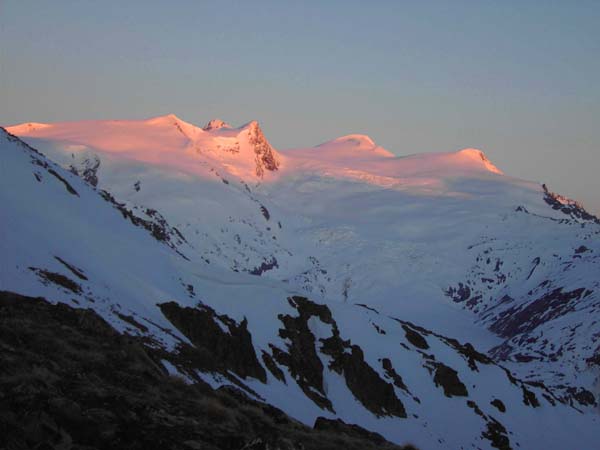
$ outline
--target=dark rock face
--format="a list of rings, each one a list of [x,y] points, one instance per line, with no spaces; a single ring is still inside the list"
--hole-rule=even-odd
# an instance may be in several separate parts
[[[208,131],[224,128],[231,128],[231,126],[227,123],[220,119],[211,119],[203,128],[203,130]]]
[[[446,291],[446,295],[452,298],[453,301],[457,303],[463,302],[468,299],[471,295],[471,290],[468,285],[462,283],[458,283],[458,288],[451,287]]]
[[[504,404],[501,400],[497,399],[495,399],[489,403],[495,407],[501,412],[503,413],[506,412],[506,408]]]
[[[540,406],[539,399],[538,401],[537,397],[534,392],[531,391],[526,388],[525,383],[521,383],[521,386],[523,394],[523,403],[528,406],[535,408]]]
[[[276,363],[271,355],[264,351],[262,353],[262,359],[265,366],[273,376],[281,382],[286,383],[286,379],[283,372]]]
[[[272,345],[271,349],[275,360],[282,365],[288,367],[291,375],[296,381],[307,397],[316,403],[319,407],[333,411],[332,403],[326,396],[323,384],[323,365],[317,353],[315,338],[308,326],[308,321],[312,316],[316,316],[324,323],[332,324],[333,320],[327,306],[315,304],[302,297],[293,297],[289,299],[290,304],[298,310],[300,316],[279,315],[278,317],[285,327],[279,330],[280,337],[288,340],[287,349],[283,350]]]
[[[547,186],[544,183],[542,186],[544,190],[544,201],[553,208],[572,218],[587,221],[591,221],[597,224],[600,224],[600,219],[586,211],[581,204],[548,190]]]
[[[453,348],[456,352],[465,358],[471,370],[478,371],[477,363],[486,365],[491,364],[495,364],[491,358],[475,350],[471,343],[467,343],[461,344],[458,340],[444,336],[410,322],[401,320],[396,318],[392,318],[396,321],[401,324],[405,332],[405,336],[410,343],[421,350],[430,349],[424,336],[434,336]]]
[[[392,385],[381,378],[375,370],[365,362],[362,349],[356,345],[350,345],[350,341],[344,341],[337,335],[322,341],[323,343],[322,352],[333,357],[330,368],[345,377],[346,384],[357,400],[361,402],[364,407],[378,416],[394,416],[404,418],[408,417],[403,404],[398,398]]]
[[[491,446],[500,450],[512,450],[508,436],[506,428],[499,422],[492,418],[487,422],[487,429],[482,433],[482,437],[489,440],[491,444]]]
[[[93,187],[97,187],[98,181],[98,176],[97,174],[100,167],[100,159],[95,155],[91,158],[85,159],[80,165],[79,167],[72,165],[69,168],[70,171],[76,175],[81,177],[87,183]]]
[[[346,432],[342,441],[339,431],[328,429],[312,429],[301,424],[274,407],[251,399],[232,387],[215,390],[202,383],[188,385],[176,377],[168,376],[157,361],[162,357],[155,348],[145,347],[143,339],[119,334],[92,310],[75,309],[63,304],[51,305],[43,299],[36,299],[0,291],[0,449],[84,450],[207,449],[324,450],[328,449],[367,450],[382,448],[401,448],[388,443],[382,443],[377,435],[366,432]]]
[[[343,376],[348,387],[357,400],[361,402],[365,408],[379,416],[407,417],[404,406],[396,395],[393,385],[387,382],[370,366],[366,363],[362,349],[341,338],[337,325],[328,307],[314,303],[303,297],[291,297],[288,302],[299,312],[299,317],[278,316],[286,328],[280,330],[280,336],[291,341],[286,352],[273,347],[274,358],[281,364],[288,366],[292,375],[307,396],[322,408],[333,410],[323,386],[323,366],[317,353],[316,340],[308,326],[308,320],[312,317],[316,317],[322,322],[331,326],[332,337],[319,339],[321,345],[319,349],[323,354],[330,356],[332,360],[328,368]]]
[[[465,385],[459,379],[457,371],[439,362],[432,362],[433,366],[435,367],[434,382],[437,386],[442,386],[444,393],[447,397],[460,396],[468,396],[468,392]]]
[[[261,213],[266,220],[269,221],[270,219],[270,214],[268,210],[264,205],[260,205],[260,209]]]
[[[490,445],[495,448],[502,450],[512,450],[509,437],[506,429],[499,421],[492,417],[485,414],[474,401],[468,400],[466,405],[474,410],[474,412],[484,420],[486,424],[486,429],[482,432],[481,437],[490,441]]]
[[[71,272],[71,273],[81,280],[86,281],[89,279],[87,277],[82,270],[67,262],[63,259],[57,256],[53,257]]]
[[[382,366],[386,373],[389,378],[393,380],[393,384],[397,387],[403,390],[408,393],[410,393],[402,378],[395,370],[391,362],[388,358],[383,358],[381,362],[382,362]]]
[[[134,225],[146,229],[158,242],[163,242],[173,249],[178,253],[185,258],[177,249],[177,247],[187,241],[177,228],[171,227],[161,214],[154,209],[146,208],[143,212],[150,219],[145,219],[135,214],[122,203],[117,202],[115,198],[107,191],[102,190],[98,193],[108,202],[111,203],[114,207],[120,211],[124,218],[129,220]]]
[[[49,283],[57,285],[75,294],[81,294],[82,290],[81,286],[77,283],[69,278],[61,274],[53,272],[47,270],[34,267],[29,267],[29,269],[37,274],[43,284],[48,285]]]
[[[585,289],[581,288],[570,291],[563,292],[563,288],[557,288],[552,291],[545,294],[524,307],[512,307],[502,312],[499,317],[490,327],[491,330],[503,337],[510,338],[520,333],[525,333],[531,331],[541,324],[548,321],[565,314],[575,308],[570,302],[579,298],[585,293]],[[494,350],[490,352],[493,354]]]
[[[409,322],[394,318],[396,321],[413,329],[418,331],[421,335],[427,336],[432,335],[441,340],[454,349],[466,359],[471,370],[478,371],[477,363],[488,365],[495,365],[503,370],[511,384],[520,388],[522,392],[522,400],[525,405],[534,408],[540,407],[540,403],[535,393],[527,388],[527,386],[532,386],[545,391],[544,397],[549,403],[553,405],[557,402],[568,403],[567,399],[559,399],[552,393],[544,383],[538,382],[524,382],[515,378],[508,369],[500,366],[489,357],[476,351],[470,343],[461,344],[455,339],[449,338]],[[459,378],[457,371],[435,360],[434,356],[421,352],[425,361],[424,365],[434,377],[434,383],[438,386],[442,387],[445,395],[449,397],[456,396],[469,396],[468,391],[466,387]]]
[[[454,347],[454,349],[466,359],[471,370],[478,371],[478,367],[476,363],[486,365],[493,364],[493,360],[489,357],[475,350],[471,343],[460,344],[457,340],[450,338],[445,338],[446,343]]]
[[[250,274],[259,276],[266,272],[275,268],[279,267],[279,265],[277,259],[273,256],[261,262],[261,265],[249,271]]]
[[[539,265],[541,261],[540,257],[536,257],[532,262],[532,267],[526,279],[529,280]]]
[[[265,137],[257,122],[252,122],[249,127],[248,132],[248,136],[249,142],[254,148],[256,163],[256,174],[259,178],[264,176],[265,171],[277,171],[279,167],[279,162],[275,152]]]
[[[594,406],[594,407],[598,405],[595,395],[591,392],[583,388],[579,387],[568,387],[567,390],[573,400],[583,406]],[[570,403],[573,404],[573,402]]]
[[[46,166],[48,173],[49,173],[59,180],[65,187],[68,192],[73,195],[79,197],[79,195],[69,182],[60,175],[53,169]]]
[[[405,332],[406,339],[413,345],[418,348],[424,350],[429,349],[429,345],[423,336],[413,329],[408,326],[404,324],[402,326]]]
[[[239,323],[224,315],[217,315],[213,309],[204,305],[199,305],[195,308],[183,307],[174,302],[159,304],[160,309],[168,320],[198,348],[202,349],[213,356],[217,366],[225,370],[231,370],[242,378],[252,377],[266,383],[266,371],[259,362],[253,345],[251,336],[247,329],[247,323],[245,319]],[[227,328],[230,332],[225,332],[222,328]]]

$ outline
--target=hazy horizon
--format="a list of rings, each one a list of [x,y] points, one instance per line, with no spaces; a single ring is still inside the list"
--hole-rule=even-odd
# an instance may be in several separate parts
[[[599,143],[600,91],[598,85],[600,38],[600,3],[581,1],[574,5],[561,2],[431,2],[425,5],[386,1],[285,4],[281,2],[201,2],[181,1],[168,4],[132,1],[125,4],[64,1],[38,4],[8,0],[0,4],[1,91],[0,126],[30,121],[45,122],[103,119],[139,119],[170,113],[199,126],[216,116],[237,126],[256,118],[276,149],[312,146],[349,133],[367,134],[380,145],[399,155],[475,147],[484,151],[494,163],[509,175],[548,184],[549,188],[582,202],[591,212],[600,213]]]

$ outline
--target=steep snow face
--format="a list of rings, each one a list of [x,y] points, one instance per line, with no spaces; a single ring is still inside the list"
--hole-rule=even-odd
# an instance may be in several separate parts
[[[148,315],[154,322],[157,331],[169,324],[164,318],[149,311],[152,307],[147,301],[148,296],[181,296],[185,287],[177,288],[177,276],[169,257],[174,253],[169,246],[159,244],[144,227],[132,224],[143,225],[142,219],[132,215],[134,220],[127,219],[126,213],[104,199],[80,178],[64,170],[35,151],[0,129],[0,154],[2,159],[0,189],[0,203],[2,210],[0,225],[0,251],[3,255],[0,273],[0,289],[14,291],[33,296],[43,296],[83,307],[92,306],[119,330],[125,330],[124,325],[114,313],[122,310],[117,298],[126,299],[127,308]],[[151,286],[144,281],[147,276],[154,280]],[[165,345],[174,342],[166,335]]]
[[[346,285],[347,301],[319,303],[306,299],[295,283],[228,270],[203,260],[187,240],[173,243],[164,237],[174,224],[162,223],[165,233],[160,233],[124,205],[98,190],[103,182],[102,165],[97,189],[0,129],[2,220],[0,224],[0,289],[93,309],[120,331],[147,337],[154,347],[164,350],[165,366],[192,381],[204,380],[214,386],[235,385],[254,398],[271,403],[311,426],[317,416],[336,418],[371,429],[398,443],[410,441],[422,448],[570,448],[574,442],[583,450],[596,448],[599,436],[598,418],[563,403],[545,385],[524,383],[475,348],[413,323],[410,302],[436,302],[400,290],[394,293],[395,304],[378,313],[371,305],[384,299],[372,298],[358,276],[367,266],[351,267],[349,259],[334,242],[353,237],[336,229],[319,256],[330,255],[337,264],[347,264],[340,271],[357,279]],[[307,222],[289,232],[302,246],[310,244],[302,232],[320,225]],[[280,209],[268,204],[262,218],[267,224],[285,216]],[[236,186],[217,182],[224,192],[239,192]],[[132,171],[132,165],[118,165],[108,171]],[[337,276],[334,264],[320,267]],[[163,190],[174,180],[160,177]],[[357,223],[355,235],[365,233]],[[461,317],[444,314],[446,321]],[[383,291],[374,288],[371,292],[376,297]],[[373,259],[363,248],[354,249]],[[216,359],[200,366],[213,354]],[[335,211],[328,225],[335,225]],[[177,197],[165,192],[172,203]],[[357,305],[359,299],[368,304]]]

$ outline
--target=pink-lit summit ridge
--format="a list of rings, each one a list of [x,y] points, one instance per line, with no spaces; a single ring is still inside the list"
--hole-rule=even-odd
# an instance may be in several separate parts
[[[412,186],[416,189],[441,187],[443,177],[461,174],[503,174],[480,150],[466,149],[450,153],[433,153],[399,157],[379,146],[369,136],[357,134],[346,135],[311,148],[277,151],[270,144],[255,120],[235,129],[221,119],[212,119],[203,129],[184,121],[172,114],[144,120],[119,120],[68,122],[51,124],[27,123],[8,127],[7,131],[23,138],[51,142],[67,151],[75,153],[85,150],[109,154],[162,167],[169,167],[191,175],[205,176],[207,162],[243,179],[271,181],[300,172],[313,171],[337,178],[357,179],[376,185],[406,188]]]

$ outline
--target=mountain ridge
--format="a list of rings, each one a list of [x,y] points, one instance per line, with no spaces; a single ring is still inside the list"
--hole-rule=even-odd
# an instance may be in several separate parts
[[[26,138],[82,146],[105,152],[125,152],[129,158],[174,166],[179,165],[164,155],[165,150],[179,148],[185,152],[191,167],[195,165],[194,154],[203,154],[223,170],[251,181],[258,179],[267,182],[278,179],[274,175],[281,166],[286,174],[312,166],[313,170],[321,163],[323,170],[334,176],[354,178],[360,172],[367,174],[361,180],[370,179],[376,184],[378,179],[388,186],[395,179],[403,179],[406,172],[428,172],[431,165],[453,167],[457,170],[479,170],[499,174],[503,173],[478,149],[465,149],[447,153],[433,153],[399,157],[378,145],[367,135],[352,134],[339,137],[311,148],[279,151],[271,146],[257,121],[251,121],[237,128],[233,128],[220,119],[211,120],[203,129],[186,122],[171,114],[141,120],[64,122],[53,124],[41,124],[25,123],[8,127],[8,131]],[[349,173],[347,165],[350,158],[360,160],[372,156],[390,159],[387,165],[382,162],[367,164],[352,163]],[[334,167],[336,162],[343,167]],[[142,135],[149,135],[147,140]]]

